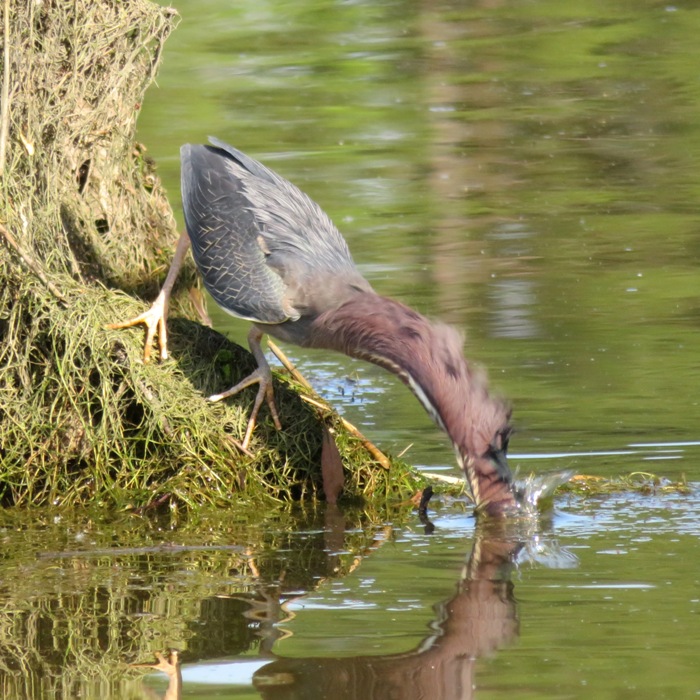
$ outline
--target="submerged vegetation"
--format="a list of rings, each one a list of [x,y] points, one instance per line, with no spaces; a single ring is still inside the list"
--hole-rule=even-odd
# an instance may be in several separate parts
[[[164,42],[179,18],[174,11],[142,0],[131,2],[23,3],[18,0],[4,3],[6,32],[2,60],[3,108],[0,127],[1,214],[0,303],[0,503],[4,505],[76,504],[90,502],[122,507],[227,505],[247,500],[301,498],[318,494],[321,484],[321,453],[324,426],[333,433],[345,467],[345,495],[353,497],[404,499],[420,488],[421,480],[405,465],[382,466],[363,440],[348,430],[335,412],[300,399],[300,386],[275,385],[283,430],[278,433],[264,415],[248,452],[239,446],[252,396],[246,392],[238,401],[212,406],[203,397],[231,384],[253,368],[248,353],[195,320],[196,308],[186,291],[197,284],[191,263],[171,303],[170,342],[173,359],[163,364],[142,363],[143,335],[137,332],[104,330],[107,323],[135,316],[156,293],[165,272],[177,234],[170,205],[144,149],[134,142],[136,117],[146,89],[154,78]]]
[[[682,494],[691,493],[685,477],[678,481],[673,481],[648,472],[631,472],[633,473],[608,478],[600,476],[584,475],[575,475],[561,488],[566,492],[573,493],[584,497],[601,496],[625,492],[634,492],[644,495],[669,494],[673,493]]]

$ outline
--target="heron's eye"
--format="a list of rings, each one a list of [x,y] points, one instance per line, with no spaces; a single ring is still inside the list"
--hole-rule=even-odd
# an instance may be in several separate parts
[[[507,429],[498,432],[495,437],[495,444],[493,445],[496,449],[506,453],[508,449],[510,434],[511,436],[511,429]]]

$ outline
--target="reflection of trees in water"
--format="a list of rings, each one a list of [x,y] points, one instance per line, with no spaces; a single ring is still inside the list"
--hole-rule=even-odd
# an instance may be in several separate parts
[[[433,279],[432,287],[439,296],[435,301],[436,312],[445,320],[464,327],[470,325],[464,315],[478,308],[487,309],[491,316],[489,330],[502,337],[533,337],[537,331],[532,318],[534,287],[528,264],[533,258],[533,234],[527,221],[514,219],[516,212],[495,210],[493,203],[519,186],[522,164],[515,161],[511,144],[517,127],[502,114],[512,98],[500,79],[507,70],[508,60],[496,52],[483,50],[484,41],[501,31],[498,0],[481,0],[473,5],[472,11],[455,20],[453,2],[423,3],[419,24],[425,48],[422,76],[430,132],[429,161],[425,176],[426,185],[434,203],[431,219],[430,268]],[[489,298],[473,299],[474,283],[485,283],[480,285]],[[477,8],[488,14],[487,22]]]
[[[283,609],[287,591],[309,591],[326,579],[346,576],[383,535],[384,522],[402,514],[358,510],[304,509],[297,505],[294,515],[282,509],[264,514],[218,513],[210,526],[204,521],[169,531],[161,522],[127,517],[121,522],[98,523],[86,518],[74,522],[68,517],[45,521],[37,517],[13,520],[9,514],[3,528],[4,561],[0,576],[0,698],[91,698],[124,697],[125,689],[142,685],[132,672],[125,673],[126,663],[152,660],[154,653],[173,646],[185,652],[187,660],[237,655],[270,643],[280,633],[274,623],[287,616]]]

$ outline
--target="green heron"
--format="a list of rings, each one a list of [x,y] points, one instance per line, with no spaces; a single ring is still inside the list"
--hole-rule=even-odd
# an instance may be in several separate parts
[[[167,359],[166,317],[169,296],[189,244],[205,285],[215,302],[227,313],[254,323],[247,339],[259,366],[252,374],[227,391],[208,398],[217,402],[257,383],[259,387],[243,443],[248,445],[262,401],[267,400],[277,429],[281,429],[274,402],[271,371],[260,345],[264,333],[300,346],[335,350],[376,364],[398,375],[410,388],[438,426],[448,434],[470,486],[477,510],[496,515],[508,514],[519,506],[506,456],[511,427],[509,406],[489,394],[485,376],[463,358],[461,334],[445,324],[432,322],[400,302],[378,295],[356,268],[344,238],[317,204],[281,176],[229,145],[211,137],[211,145],[184,145],[181,150],[181,188],[187,232],[181,235],[166,281],[151,309],[136,318],[111,327],[125,327],[145,322],[147,330],[144,358],[147,362],[157,332],[161,359]]]

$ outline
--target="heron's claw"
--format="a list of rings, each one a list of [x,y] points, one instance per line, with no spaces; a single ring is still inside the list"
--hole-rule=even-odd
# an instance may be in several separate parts
[[[132,327],[143,323],[146,327],[146,336],[143,359],[147,364],[150,358],[156,333],[158,334],[159,354],[161,361],[168,360],[167,341],[167,332],[166,321],[167,313],[165,300],[161,294],[147,311],[127,321],[109,324],[105,327],[109,329],[120,329]]]
[[[255,427],[258,413],[264,399],[268,405],[277,431],[282,429],[274,397],[271,373],[269,367],[260,367],[235,386],[222,393],[209,396],[208,401],[217,402],[233,395],[258,382],[259,387],[242,444],[243,448],[247,449]]]

